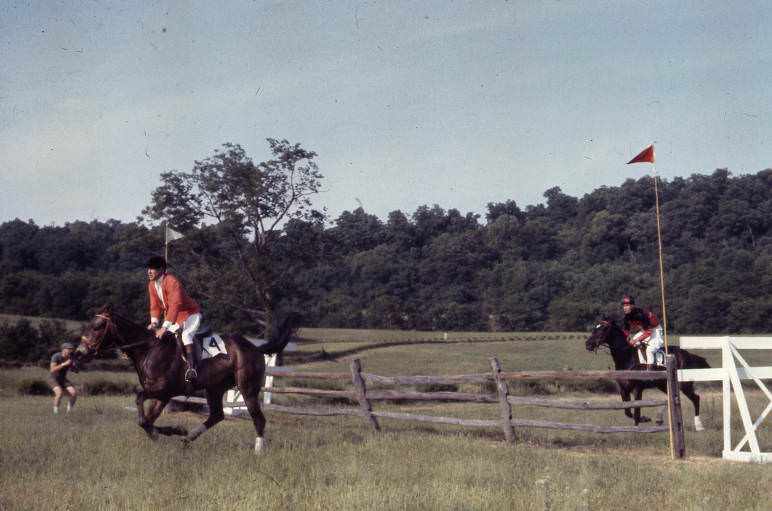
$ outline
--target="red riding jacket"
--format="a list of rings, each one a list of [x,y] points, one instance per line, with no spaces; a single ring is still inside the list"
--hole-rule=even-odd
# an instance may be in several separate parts
[[[162,300],[156,288],[156,281],[150,281],[148,287],[150,299],[150,315],[152,320],[154,318],[160,320],[162,311],[165,311],[165,320],[182,326],[186,319],[191,315],[200,312],[200,307],[197,302],[188,296],[180,282],[174,276],[167,274],[163,274],[161,284]]]

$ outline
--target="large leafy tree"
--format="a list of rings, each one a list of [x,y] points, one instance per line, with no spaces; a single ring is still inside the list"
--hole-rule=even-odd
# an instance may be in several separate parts
[[[255,164],[239,144],[226,143],[210,157],[196,162],[191,172],[171,171],[160,174],[162,184],[152,192],[152,204],[142,211],[146,218],[156,220],[166,218],[174,228],[183,232],[196,259],[200,292],[209,300],[237,308],[262,324],[270,324],[270,317],[279,305],[276,287],[284,275],[284,268],[272,252],[279,244],[285,226],[292,221],[322,224],[326,215],[312,208],[311,196],[319,192],[322,177],[315,162],[316,154],[286,140],[267,139],[273,159]]]

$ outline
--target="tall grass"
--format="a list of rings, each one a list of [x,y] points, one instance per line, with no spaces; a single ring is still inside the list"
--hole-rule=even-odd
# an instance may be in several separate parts
[[[164,437],[152,443],[135,423],[135,414],[125,408],[132,403],[126,397],[95,397],[82,400],[70,415],[51,415],[48,397],[0,398],[0,509],[275,509],[279,510],[376,509],[649,509],[656,507],[679,509],[767,510],[772,486],[772,472],[764,465],[731,463],[692,454],[686,461],[674,461],[661,449],[624,439],[606,443],[577,439],[570,441],[522,435],[517,444],[507,444],[492,432],[472,432],[459,429],[385,424],[382,433],[370,433],[357,418],[299,418],[269,413],[266,452],[259,458],[250,453],[254,433],[249,420],[229,419],[206,433],[190,449],[181,449],[179,439]],[[164,424],[181,423],[191,428],[201,420],[189,413],[161,417]]]

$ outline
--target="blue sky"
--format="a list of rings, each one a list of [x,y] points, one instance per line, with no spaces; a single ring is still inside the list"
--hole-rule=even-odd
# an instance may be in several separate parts
[[[265,138],[284,138],[316,152],[325,190],[313,202],[332,217],[359,206],[385,220],[389,212],[399,209],[408,214],[423,204],[485,215],[487,203],[515,200],[521,208],[543,202],[543,191],[555,186],[575,197],[652,172],[649,166],[624,163],[655,141],[658,175],[666,179],[727,168],[736,176],[772,167],[772,6],[769,2],[617,1],[236,1],[1,1],[0,19],[0,221],[33,219],[40,226],[81,220],[136,219],[165,170],[187,170],[226,142],[241,144],[256,162],[271,158]]]

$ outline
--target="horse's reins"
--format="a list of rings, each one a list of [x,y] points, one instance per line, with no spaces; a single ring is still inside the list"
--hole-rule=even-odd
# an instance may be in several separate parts
[[[603,347],[611,352],[611,348],[609,344],[605,342],[602,342],[595,345],[592,351],[597,354],[597,351]],[[603,325],[609,327],[611,326],[611,322],[605,319],[601,320],[598,326]]]
[[[94,350],[97,355],[100,352],[101,346],[107,333],[114,325],[114,323],[108,314],[99,313],[95,316],[105,320],[106,324],[104,329],[98,339],[93,342],[86,336],[81,336],[81,340],[87,344],[90,348]],[[127,344],[119,344],[106,348],[104,351],[120,349],[125,349],[149,343],[154,340],[150,338],[138,342]],[[121,342],[125,343],[126,341],[117,329],[116,327],[114,333]]]
[[[605,345],[605,348],[612,352],[611,346],[610,342],[604,342],[596,345],[594,351],[596,351]],[[600,325],[601,324],[605,326],[611,327],[611,321],[605,320],[605,319],[600,321]],[[633,349],[636,353],[643,350],[639,347],[626,343],[629,346],[633,348]]]

